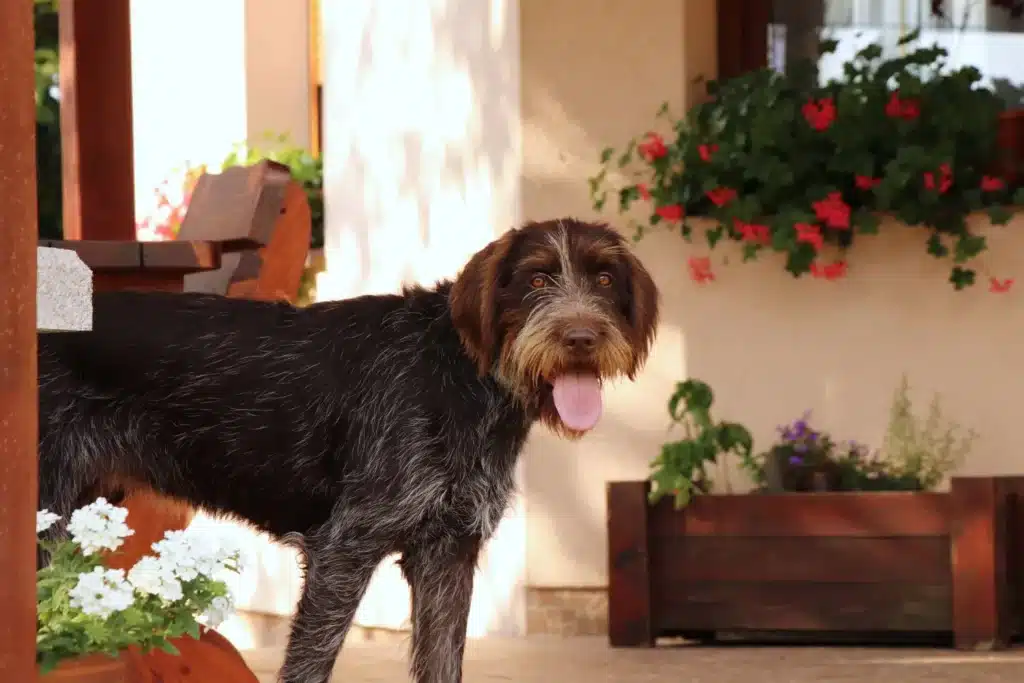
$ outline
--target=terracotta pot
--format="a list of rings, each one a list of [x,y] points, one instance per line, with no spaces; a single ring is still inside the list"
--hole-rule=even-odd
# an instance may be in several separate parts
[[[1000,152],[1002,156],[998,173],[1012,184],[1024,177],[1024,122],[1024,109],[1013,109],[1002,112],[999,116],[997,139]]]
[[[134,683],[135,681],[126,662],[121,659],[114,659],[108,656],[100,654],[80,657],[64,661],[48,674],[38,676],[38,683]]]

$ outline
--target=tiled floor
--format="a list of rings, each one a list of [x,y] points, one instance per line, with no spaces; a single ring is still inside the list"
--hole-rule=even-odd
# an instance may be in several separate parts
[[[935,649],[820,647],[737,647],[663,646],[652,650],[610,649],[604,638],[581,637],[577,638],[533,637],[520,639],[487,639],[470,642],[467,654],[465,683],[491,683],[501,681],[528,683],[826,683],[837,682],[890,683],[1021,683],[1024,679],[1024,649],[1000,653],[964,653]],[[349,683],[404,683],[409,680],[406,669],[407,636],[391,635],[369,639],[356,635],[346,646],[338,660],[334,680]],[[279,629],[254,648],[242,651],[262,682],[273,683],[282,657],[281,636]],[[265,623],[262,630],[269,635],[271,626]]]

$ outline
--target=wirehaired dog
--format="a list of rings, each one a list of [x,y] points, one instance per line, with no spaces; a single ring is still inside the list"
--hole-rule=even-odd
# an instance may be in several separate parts
[[[145,487],[213,512],[234,515],[280,539],[298,542],[305,557],[305,585],[293,624],[281,677],[286,683],[325,683],[372,574],[385,555],[397,552],[413,595],[412,677],[419,683],[460,682],[474,570],[481,544],[491,535],[510,501],[515,463],[532,424],[539,420],[566,438],[577,439],[598,423],[603,379],[636,375],[649,353],[658,319],[658,293],[652,279],[618,234],[604,226],[568,219],[530,224],[510,231],[473,256],[458,277],[430,288],[412,287],[397,295],[367,296],[305,307],[194,294],[122,292],[96,295],[93,332],[40,337],[40,496],[43,506],[64,515],[97,495],[127,487]]]

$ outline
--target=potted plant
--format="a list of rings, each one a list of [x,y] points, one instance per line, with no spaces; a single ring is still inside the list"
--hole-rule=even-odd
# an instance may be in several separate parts
[[[968,453],[976,435],[943,418],[937,396],[926,419],[913,412],[905,380],[895,394],[885,446],[877,453],[857,442],[841,441],[811,424],[810,413],[780,428],[777,441],[756,456],[749,431],[737,422],[717,422],[709,416],[714,394],[708,384],[692,379],[680,383],[668,403],[671,423],[686,425],[682,439],[665,445],[653,462],[650,482],[613,482],[608,486],[609,636],[613,646],[652,645],[659,636],[678,635],[708,639],[720,632],[788,632],[953,635],[960,647],[1006,646],[1024,616],[1024,607],[1013,600],[1014,590],[1024,589],[1024,577],[1010,577],[1006,569],[1024,554],[1024,541],[1001,530],[1024,524],[1024,511],[1009,502],[1024,496],[1024,478],[953,478],[950,492],[934,490]],[[730,453],[756,485],[754,494],[711,493],[711,466]]]
[[[239,570],[239,551],[216,539],[191,530],[168,532],[164,539],[152,545],[155,554],[142,557],[129,571],[108,568],[103,561],[134,532],[126,524],[127,511],[101,498],[73,512],[66,524],[68,537],[60,540],[41,540],[39,545],[50,561],[37,574],[37,657],[40,680],[69,683],[126,683],[131,680],[127,654],[158,649],[176,655],[173,639],[187,635],[198,639],[203,628],[213,628],[231,613],[233,603],[224,579]],[[62,520],[44,509],[37,513],[37,533],[43,533]]]
[[[843,65],[841,77],[824,84],[802,76],[809,63],[781,74],[767,67],[707,86],[712,98],[676,118],[663,106],[659,116],[672,132],[665,135],[652,132],[630,142],[624,150],[604,149],[601,169],[589,182],[594,208],[631,212],[639,207],[648,217],[634,224],[637,240],[652,229],[676,229],[689,242],[701,235],[709,250],[733,241],[747,262],[767,253],[779,253],[789,274],[837,281],[856,265],[847,253],[859,238],[895,224],[884,216],[922,229],[922,245],[930,255],[951,261],[949,281],[957,290],[970,286],[979,278],[976,258],[987,249],[986,239],[969,217],[984,210],[993,224],[1007,223],[1024,196],[1015,179],[998,175],[1007,168],[1000,157],[998,119],[1004,105],[990,88],[982,87],[980,72],[970,67],[949,69],[945,50],[937,46],[908,49],[906,54],[884,59],[881,44],[868,45]],[[710,282],[715,276],[709,256],[694,255],[688,266],[698,282]],[[992,291],[1007,291],[1013,282],[1005,273],[986,273]],[[827,41],[821,52],[835,52],[837,42]],[[903,46],[917,39],[917,32],[902,39]]]

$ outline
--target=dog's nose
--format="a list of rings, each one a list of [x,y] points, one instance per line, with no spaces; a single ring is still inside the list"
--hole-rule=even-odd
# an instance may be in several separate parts
[[[565,345],[571,350],[575,352],[587,352],[592,350],[596,344],[597,340],[597,335],[595,331],[591,329],[583,327],[570,329],[565,336]]]

